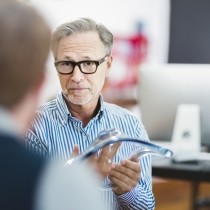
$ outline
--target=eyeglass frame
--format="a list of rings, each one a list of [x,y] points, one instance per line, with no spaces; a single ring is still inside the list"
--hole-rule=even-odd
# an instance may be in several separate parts
[[[76,66],[78,66],[80,71],[84,74],[94,74],[97,70],[99,65],[103,63],[106,60],[104,59],[110,55],[105,55],[104,57],[98,60],[83,60],[78,62],[67,60],[55,61],[54,63],[54,67],[55,65],[56,69],[59,73],[59,74],[68,75],[73,73]],[[85,63],[86,62],[91,62],[95,63],[96,67],[95,71],[90,73],[84,72],[83,71],[80,65],[83,63]],[[62,63],[63,62],[70,63],[73,67],[71,72],[70,73],[66,73],[60,72],[58,68],[57,67],[60,63]]]

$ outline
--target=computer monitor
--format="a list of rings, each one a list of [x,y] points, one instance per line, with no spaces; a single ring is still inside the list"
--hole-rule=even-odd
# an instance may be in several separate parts
[[[163,141],[167,142],[171,141],[177,108],[181,104],[197,104],[200,108],[200,123],[201,145],[210,146],[210,64],[163,64],[161,65],[143,65],[140,67],[139,76],[138,95],[141,117],[150,139],[156,141]]]

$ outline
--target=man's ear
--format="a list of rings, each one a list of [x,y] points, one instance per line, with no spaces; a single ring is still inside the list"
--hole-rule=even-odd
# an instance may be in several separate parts
[[[112,65],[113,58],[111,54],[108,58],[107,62],[107,66],[106,77],[108,76],[111,69]]]

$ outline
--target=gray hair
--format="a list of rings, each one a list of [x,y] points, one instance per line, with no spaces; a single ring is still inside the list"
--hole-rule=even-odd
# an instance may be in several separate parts
[[[100,39],[104,45],[106,52],[107,55],[111,54],[113,42],[113,36],[111,32],[102,24],[101,23],[97,23],[93,20],[89,18],[80,18],[69,22],[67,22],[57,27],[53,34],[52,35],[52,40],[51,45],[53,54],[55,59],[56,59],[57,55],[57,47],[60,40],[65,37],[80,33],[89,32],[94,31],[92,32],[97,32],[100,38]]]

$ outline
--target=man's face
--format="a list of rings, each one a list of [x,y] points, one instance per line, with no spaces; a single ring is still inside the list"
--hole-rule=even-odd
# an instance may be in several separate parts
[[[83,74],[80,70],[78,66],[75,66],[73,73],[68,75],[63,75],[58,73],[59,78],[62,90],[64,94],[68,99],[72,103],[76,105],[96,104],[96,102],[103,87],[105,80],[106,76],[108,76],[109,70],[111,66],[112,60],[111,56],[107,56],[104,62],[99,65],[96,72],[93,74]],[[100,40],[98,34],[95,32],[86,32],[84,33],[77,34],[63,38],[60,41],[57,50],[57,57],[56,61],[72,61],[77,62],[85,60],[99,60],[106,56],[105,48],[103,44]]]

